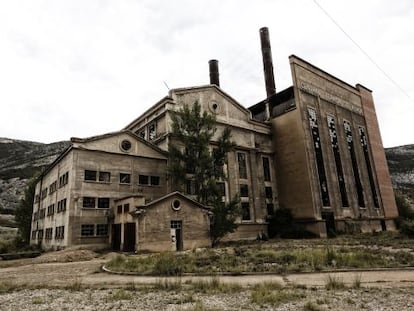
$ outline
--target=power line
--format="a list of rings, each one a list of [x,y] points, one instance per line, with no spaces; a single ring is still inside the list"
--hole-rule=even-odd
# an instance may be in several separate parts
[[[385,77],[390,81],[402,92],[412,101],[414,101],[411,97],[395,80],[391,78],[391,76],[386,73],[370,56],[352,37],[348,34],[334,18],[316,1],[318,0],[312,0],[326,16],[333,22],[350,41],[358,48]]]

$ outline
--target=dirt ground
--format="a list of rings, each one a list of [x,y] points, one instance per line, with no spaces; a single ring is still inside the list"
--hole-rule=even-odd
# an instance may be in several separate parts
[[[103,272],[100,268],[115,255],[109,253],[102,257],[92,251],[80,250],[68,250],[44,254],[38,258],[0,262],[0,306],[0,310],[47,310],[51,309],[70,310],[80,309],[89,310],[225,310],[408,310],[414,310],[414,269],[377,271],[310,273],[279,275],[262,275],[218,276],[220,283],[237,284],[242,287],[238,291],[221,293],[205,293],[198,291],[181,289],[173,291],[154,287],[149,291],[150,285],[166,282],[186,284],[202,281],[208,282],[212,277],[187,276],[167,278],[120,275]],[[289,291],[295,291],[296,298],[282,303],[252,303],[252,289],[255,284],[277,282]],[[329,291],[324,288],[328,277],[334,277],[348,287],[338,291]],[[361,280],[361,289],[350,288],[357,278]],[[14,290],[1,290],[2,286],[7,287],[19,286],[24,289]]]

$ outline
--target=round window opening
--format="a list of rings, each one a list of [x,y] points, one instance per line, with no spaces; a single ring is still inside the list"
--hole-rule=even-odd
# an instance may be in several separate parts
[[[212,108],[214,109],[212,110],[217,110],[218,106],[218,104],[217,103],[213,103]]]
[[[121,142],[121,146],[122,150],[127,151],[129,151],[131,149],[131,145],[132,146],[130,141],[128,140],[124,140]]]
[[[179,200],[175,200],[172,202],[172,206],[173,210],[177,211],[180,210],[181,206],[181,202]]]

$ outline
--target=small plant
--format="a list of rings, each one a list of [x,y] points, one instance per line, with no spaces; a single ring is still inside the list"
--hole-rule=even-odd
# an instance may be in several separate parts
[[[306,311],[320,311],[322,310],[320,306],[317,304],[313,302],[309,301],[304,305],[304,306],[303,310]]]
[[[118,289],[118,290],[112,293],[108,298],[109,301],[129,300],[131,300],[133,297],[131,293],[122,289]]]
[[[326,280],[325,287],[328,290],[341,290],[347,288],[342,280],[342,279],[336,276],[329,274]]]
[[[40,304],[44,304],[47,302],[43,299],[45,298],[39,297],[34,297],[32,300],[32,304],[38,305]]]
[[[181,291],[182,287],[182,282],[180,278],[172,280],[166,278],[164,279],[159,279],[154,286],[154,288],[159,290],[174,291]]]
[[[170,276],[178,276],[182,274],[183,272],[183,265],[181,264],[181,260],[180,260],[172,253],[168,252],[164,253],[161,253],[158,257],[156,263],[155,263],[153,272],[157,275]]]
[[[78,279],[75,280],[75,281],[68,285],[63,288],[70,291],[81,291],[83,289],[82,284],[82,282]]]
[[[352,284],[352,288],[356,289],[360,289],[361,287],[361,281],[362,277],[361,273],[356,273],[358,274],[355,274]]]
[[[225,293],[236,292],[240,291],[242,287],[238,284],[232,283],[221,283],[218,277],[214,277],[207,280],[200,280],[193,282],[189,283],[191,284],[193,289],[199,292],[211,294],[216,293]]]
[[[264,286],[257,286],[254,290],[251,295],[251,302],[260,305],[270,305],[275,306],[299,299],[304,297],[304,295],[293,291],[283,290],[272,290]]]

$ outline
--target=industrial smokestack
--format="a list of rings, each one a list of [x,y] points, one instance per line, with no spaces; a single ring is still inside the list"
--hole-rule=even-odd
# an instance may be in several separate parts
[[[266,89],[267,97],[276,94],[276,89],[273,70],[273,66],[271,50],[268,27],[264,27],[260,29],[260,35],[262,55]]]
[[[220,86],[219,77],[218,60],[217,60],[214,59],[209,61],[209,66],[210,80],[210,84],[213,84],[219,87]]]

